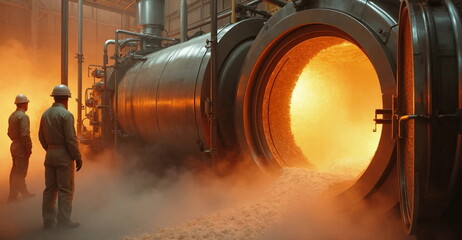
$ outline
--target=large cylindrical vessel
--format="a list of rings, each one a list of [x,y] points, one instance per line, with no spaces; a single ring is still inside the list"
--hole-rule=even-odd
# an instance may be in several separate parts
[[[193,39],[186,42],[163,49],[146,56],[147,60],[136,64],[128,70],[119,84],[118,114],[121,127],[125,134],[139,136],[154,148],[158,147],[168,151],[173,155],[179,158],[203,158],[204,154],[200,150],[208,147],[208,138],[209,132],[207,110],[210,106],[207,100],[209,96],[209,77],[210,54],[207,43],[211,35],[207,34]],[[255,37],[263,24],[263,19],[249,19],[220,29],[218,35],[218,56],[217,61],[219,72],[220,86],[226,86],[219,98],[221,119],[225,122],[219,122],[218,125],[225,126],[227,121],[234,118],[232,110],[234,106],[235,91],[243,61]],[[229,141],[235,139],[232,126],[226,126],[225,130],[220,133]]]
[[[218,32],[218,144],[221,151],[241,154],[239,159],[251,160],[262,169],[277,169],[285,167],[303,167],[338,176],[338,181],[330,187],[331,194],[351,205],[367,199],[367,206],[386,212],[400,205],[406,231],[411,234],[424,231],[419,226],[448,227],[451,231],[461,224],[462,174],[462,63],[460,1],[402,1],[394,0],[317,0],[290,2],[265,22],[261,19],[249,19],[225,27]],[[207,34],[147,55],[145,60],[130,66],[118,84],[117,114],[123,135],[142,138],[144,146],[169,153],[169,161],[205,158],[202,151],[210,146],[210,66],[211,62]],[[154,157],[144,161],[159,161]]]

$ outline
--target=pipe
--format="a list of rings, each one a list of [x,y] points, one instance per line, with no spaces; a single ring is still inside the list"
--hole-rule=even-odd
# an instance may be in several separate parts
[[[68,85],[68,0],[62,0],[62,6],[61,4],[62,9],[61,18],[61,84]]]
[[[107,77],[106,77],[108,66],[107,68],[108,60],[108,47],[109,45],[113,45],[115,44],[115,40],[108,40],[104,43],[103,52],[103,65],[102,67],[104,72],[104,76],[103,80],[104,82],[104,86],[106,86],[107,82]],[[141,39],[129,38],[120,41],[118,42],[121,42],[119,48],[123,48],[125,43],[130,42],[139,42],[140,40]]]
[[[118,86],[117,77],[119,53],[118,51],[119,45],[118,37],[119,33],[119,30],[115,30],[115,38],[114,43],[115,41],[114,58],[114,104],[114,152],[117,152],[118,142]]]
[[[120,29],[116,30],[116,35],[122,33],[120,34],[124,34],[138,37],[144,39],[142,38],[151,39],[162,41],[178,42],[177,41],[179,40],[172,38],[166,38],[154,35],[145,34],[141,33],[133,32]]]
[[[402,123],[411,119],[425,119],[427,118],[423,115],[403,115],[405,116],[401,116],[398,121],[398,138],[404,138],[403,134],[402,133]]]
[[[232,10],[231,19],[231,23],[235,23],[237,21],[236,14],[236,0],[232,0],[231,5],[231,12]]]
[[[263,0],[263,1],[268,3],[271,4],[275,5],[282,8],[283,7],[288,3],[280,0]]]
[[[137,26],[140,30],[141,33],[153,35],[161,36],[164,26],[164,0],[137,0],[137,7],[136,22]]]
[[[123,11],[125,15],[125,11],[133,5],[136,1],[136,0],[133,1],[133,2],[126,6],[123,10]]]
[[[251,1],[245,4],[247,6],[252,6],[258,4],[262,2],[262,0],[255,0]]]
[[[156,36],[161,37],[164,29],[164,0],[137,0],[137,12],[136,19],[137,27],[141,33],[148,35],[152,35]],[[155,38],[153,39],[147,39],[147,38],[143,40],[142,46],[143,50],[156,50],[161,48],[161,40]]]
[[[108,66],[107,68],[108,60],[108,53],[107,55],[108,49],[108,45],[113,44],[115,44],[115,40],[108,40],[104,43],[103,66],[103,70],[104,74],[103,79],[104,85],[104,89],[106,89],[107,85],[107,72]],[[109,122],[109,114],[107,109],[102,109],[101,112],[102,121],[105,122]],[[102,135],[105,139],[109,139],[110,138],[106,138],[110,135],[108,132],[106,127],[104,127],[100,130],[102,130]],[[108,101],[108,97],[103,97],[102,100],[102,104],[103,106],[107,106],[109,105]],[[106,93],[107,94],[107,90],[104,90]]]
[[[82,130],[82,107],[83,109],[82,102],[82,65],[83,61],[82,44],[82,37],[83,33],[82,29],[83,13],[83,0],[79,0],[78,3],[78,51],[77,55],[78,61],[78,96],[77,111],[78,115],[77,120],[77,133],[79,136]]]
[[[218,105],[217,67],[217,59],[218,55],[217,46],[217,4],[216,0],[211,0],[210,4],[211,26],[211,33],[210,47],[211,57],[210,61],[211,65],[210,72],[210,98],[209,100],[212,108],[209,115],[210,121],[209,120],[210,128],[210,144],[209,149],[205,151],[211,153],[215,152],[216,148],[217,127]]]
[[[108,58],[107,49],[108,45],[113,44],[115,44],[115,40],[108,40],[104,43],[103,54],[103,63],[104,79],[103,77],[104,83],[104,87],[106,87],[107,81],[107,70]]]
[[[181,42],[184,42],[188,40],[187,30],[188,26],[188,6],[186,0],[181,0],[180,14],[181,22],[180,28],[181,36]]]
[[[121,49],[121,50],[128,44],[134,42],[141,42],[141,39],[137,38],[125,38],[127,39],[120,40],[119,49]]]

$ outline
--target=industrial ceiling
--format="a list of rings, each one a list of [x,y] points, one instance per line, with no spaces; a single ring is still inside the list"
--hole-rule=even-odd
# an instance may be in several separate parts
[[[135,16],[136,6],[136,0],[83,0],[84,5],[95,7],[100,9],[104,9],[112,12],[116,12]],[[78,0],[72,0],[70,1],[77,2],[79,1]]]

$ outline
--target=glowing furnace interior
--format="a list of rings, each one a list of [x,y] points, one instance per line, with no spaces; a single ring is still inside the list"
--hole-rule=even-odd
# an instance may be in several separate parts
[[[382,107],[382,96],[378,77],[372,64],[365,53],[355,44],[339,37],[323,36],[308,39],[292,47],[281,56],[278,62],[274,67],[265,90],[262,113],[262,119],[265,136],[273,156],[282,166],[302,166],[322,171],[347,173],[352,180],[357,179],[369,165],[377,149],[381,133],[381,126],[374,133],[374,110]]]

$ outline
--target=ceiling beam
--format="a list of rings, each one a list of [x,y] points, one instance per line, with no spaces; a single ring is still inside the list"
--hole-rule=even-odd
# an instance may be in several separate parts
[[[120,8],[108,6],[96,3],[93,1],[84,0],[83,3],[84,5],[92,7],[99,9],[108,11],[121,14],[122,15],[135,16],[136,12],[134,8],[132,7],[127,8],[124,12],[124,8],[128,7],[126,6],[120,6]],[[78,0],[69,0],[72,2],[78,2]]]

